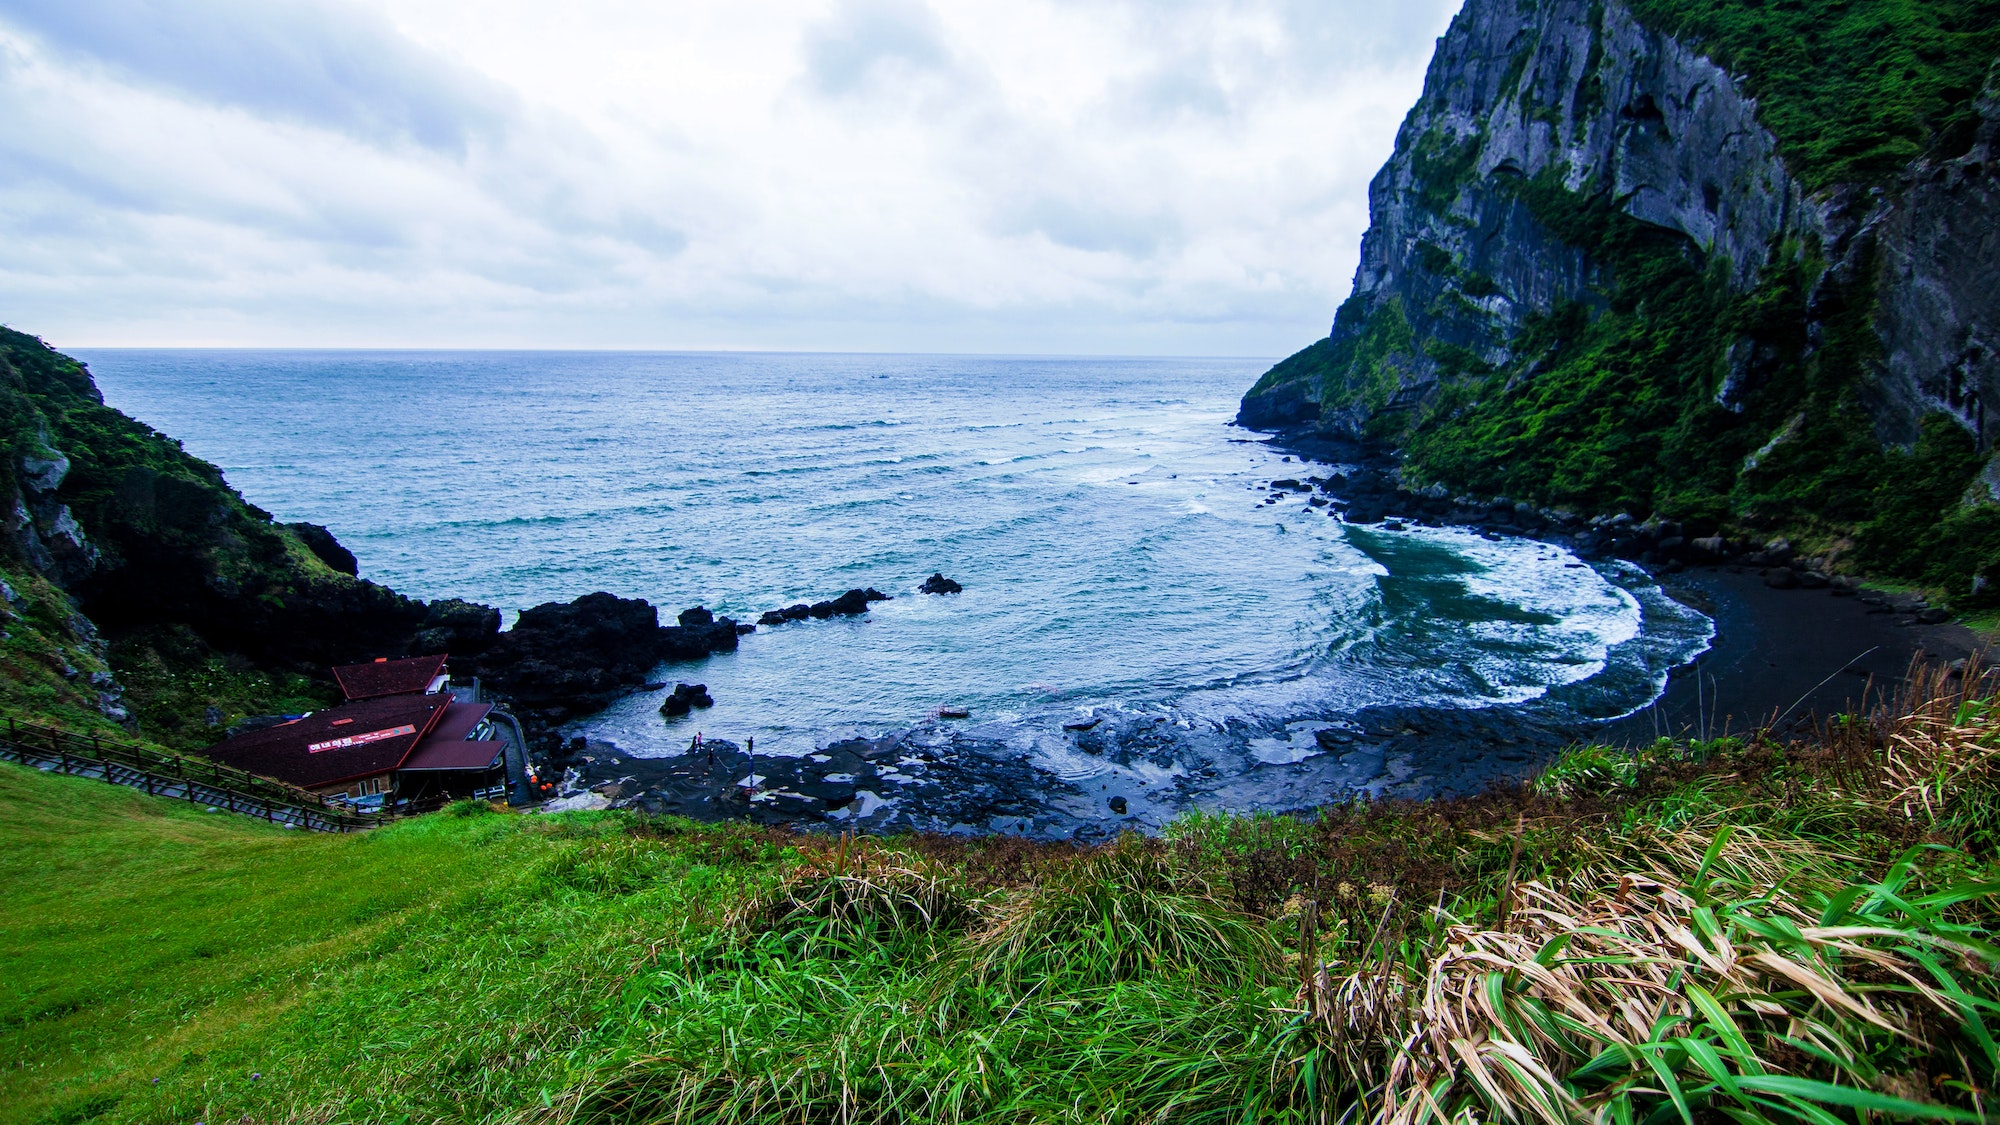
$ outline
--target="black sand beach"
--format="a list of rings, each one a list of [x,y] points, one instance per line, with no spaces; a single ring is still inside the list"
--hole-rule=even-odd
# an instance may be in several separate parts
[[[1774,726],[1781,737],[1797,734],[1827,715],[1864,712],[1892,692],[1918,657],[1948,662],[1966,658],[1985,648],[1977,633],[1956,624],[1921,625],[1906,600],[1884,595],[1834,596],[1830,590],[1771,589],[1757,571],[1740,568],[1702,568],[1662,577],[1665,591],[1713,619],[1717,632],[1709,651],[1673,676],[1663,696],[1651,707],[1605,727],[1604,742],[1630,746],[1662,736],[1712,736]]]

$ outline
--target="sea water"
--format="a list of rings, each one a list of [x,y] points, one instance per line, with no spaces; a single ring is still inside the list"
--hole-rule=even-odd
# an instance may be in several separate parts
[[[1623,564],[1586,565],[1556,546],[1447,528],[1394,531],[1346,525],[1292,492],[1267,505],[1269,481],[1325,473],[1230,425],[1237,399],[1268,364],[1259,360],[773,354],[85,350],[108,401],[220,466],[246,498],[282,519],[324,523],[359,557],[362,575],[418,598],[460,597],[517,611],[599,590],[651,600],[666,619],[695,604],[751,622],[763,611],[872,586],[894,596],[860,617],[760,628],[734,653],[661,670],[660,679],[706,682],[717,706],[680,720],[660,716],[658,693],[639,693],[575,728],[639,756],[682,750],[694,734],[755,741],[759,752],[803,754],[836,738],[903,728],[951,706],[1000,731],[1016,726],[1027,754],[1064,721],[1110,708],[1160,707],[1201,720],[1280,730],[1244,752],[1279,765],[1315,751],[1281,733],[1286,721],[1393,703],[1465,709],[1516,706],[1558,693],[1576,715],[1608,718],[1646,705],[1670,669],[1705,646],[1710,625]],[[934,571],[962,582],[960,595],[922,595],[916,587]]]

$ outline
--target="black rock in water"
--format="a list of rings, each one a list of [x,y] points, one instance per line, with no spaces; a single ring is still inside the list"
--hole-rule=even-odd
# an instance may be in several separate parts
[[[789,622],[805,620],[811,616],[811,607],[805,603],[798,603],[784,609],[765,612],[756,623],[761,626],[775,626]]]
[[[473,666],[488,686],[512,699],[527,718],[552,725],[597,710],[647,682],[647,673],[663,660],[692,659],[737,648],[737,623],[698,607],[681,614],[683,625],[661,628],[656,608],[643,599],[625,599],[600,591],[566,603],[549,603],[524,611],[512,629],[495,636]]]
[[[782,610],[767,611],[759,618],[758,625],[772,626],[811,618],[824,620],[837,615],[853,616],[865,613],[872,602],[890,600],[890,596],[873,588],[849,590],[836,598],[811,604],[799,603]]]
[[[661,659],[688,660],[700,659],[713,652],[737,650],[739,633],[737,623],[729,617],[718,617],[704,607],[698,606],[681,612],[678,616],[679,625],[660,628]]]
[[[940,572],[932,575],[919,587],[920,592],[939,595],[961,593],[963,588],[961,584],[944,576]]]
[[[692,708],[706,708],[715,705],[704,684],[677,683],[672,693],[663,701],[660,712],[671,717],[676,717],[688,714]]]

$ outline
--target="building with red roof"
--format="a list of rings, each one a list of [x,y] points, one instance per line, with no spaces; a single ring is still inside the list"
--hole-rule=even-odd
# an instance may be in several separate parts
[[[374,662],[336,667],[331,670],[347,700],[354,701],[379,698],[387,696],[439,692],[448,685],[447,653],[395,660],[379,659]]]
[[[490,704],[460,701],[450,689],[445,654],[398,660],[383,660],[332,669],[347,699],[337,706],[270,727],[242,733],[208,749],[207,756],[224,764],[319,793],[390,802],[477,793],[504,782],[506,741]]]

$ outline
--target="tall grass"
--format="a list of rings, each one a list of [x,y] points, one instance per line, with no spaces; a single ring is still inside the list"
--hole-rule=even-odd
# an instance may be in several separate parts
[[[1996,1068],[1993,924],[1998,878],[1989,839],[1991,746],[2000,728],[1976,693],[1965,681],[1923,671],[1892,713],[1826,727],[1814,741],[1782,746],[1761,738],[1655,746],[1635,755],[1582,747],[1529,788],[1456,803],[1336,807],[1311,824],[1274,818],[1189,817],[1159,842],[1129,838],[1100,852],[1048,856],[1008,884],[953,900],[937,925],[912,927],[914,888],[952,882],[933,865],[911,883],[922,841],[874,845],[866,875],[807,860],[757,919],[655,977],[646,1020],[654,1047],[527,1118],[539,1122],[823,1121],[866,1122],[1281,1120],[1419,1125],[1499,1119],[1539,1123],[1852,1122],[1873,1118],[1982,1121]],[[824,942],[828,920],[859,912],[896,924],[841,927],[838,949]]]

